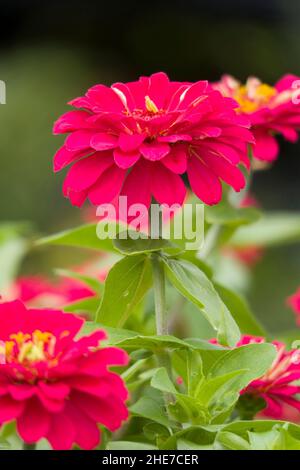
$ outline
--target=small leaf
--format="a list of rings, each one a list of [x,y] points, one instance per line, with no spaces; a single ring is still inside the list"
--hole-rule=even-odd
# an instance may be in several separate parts
[[[225,287],[219,284],[215,283],[215,287],[223,301],[226,305],[237,324],[243,334],[248,334],[267,337],[267,333],[256,319],[252,313],[248,304],[244,298],[240,295]]]
[[[217,440],[226,448],[232,450],[249,450],[250,446],[249,442],[236,434],[226,431],[220,431],[217,436]]]
[[[165,368],[159,368],[152,377],[151,384],[152,387],[164,392],[171,393],[177,393],[177,391],[170,379]]]
[[[143,235],[139,232],[135,232],[131,230],[127,230],[119,233],[117,237],[113,242],[114,246],[117,250],[123,254],[128,255],[132,255],[140,253],[149,253],[162,250],[172,249],[176,249],[176,246],[167,240],[161,238],[153,239],[144,234]],[[177,249],[179,252],[180,250],[178,247]]]
[[[102,239],[98,238],[97,234],[97,230],[98,224],[93,223],[84,225],[71,229],[66,230],[43,238],[37,241],[35,245],[59,245],[68,246],[101,251],[115,251],[113,244],[112,238],[106,237],[108,238]]]
[[[130,407],[131,414],[138,416],[149,419],[166,427],[169,427],[169,420],[165,412],[164,408],[164,404],[157,401],[150,397],[141,397],[137,402]]]
[[[184,296],[196,305],[197,305],[201,312],[217,332],[219,342],[225,345],[234,346],[239,339],[240,335],[238,328],[228,309],[216,291],[212,283],[202,271],[198,267],[191,263],[184,260],[166,259],[164,258],[167,274],[170,281],[178,290]]]
[[[104,292],[100,306],[96,316],[96,321],[106,326],[121,327],[126,321],[132,311],[143,298],[146,293],[150,288],[152,284],[152,274],[149,259],[142,255],[132,255],[124,258],[115,264],[110,270],[105,283]]]

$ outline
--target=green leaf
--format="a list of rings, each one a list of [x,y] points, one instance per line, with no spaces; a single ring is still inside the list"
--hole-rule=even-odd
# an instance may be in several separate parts
[[[250,445],[248,441],[237,435],[233,433],[226,431],[220,431],[217,436],[217,440],[226,448],[232,450],[248,450],[250,449]]]
[[[263,375],[271,366],[276,356],[276,349],[273,344],[263,343],[259,343],[255,344],[251,344],[239,347],[224,353],[213,365],[209,372],[209,377],[215,377],[229,373],[229,372],[244,369],[248,369],[245,373],[237,379],[234,387],[238,392],[249,384],[253,380]]]
[[[60,276],[71,279],[78,280],[82,282],[92,289],[95,293],[99,294],[103,292],[103,283],[102,283],[96,278],[82,274],[78,272],[66,269],[64,269],[58,268],[60,269],[55,269],[55,273]]]
[[[211,379],[205,381],[198,389],[196,394],[196,398],[205,406],[209,406],[211,401],[217,392],[219,393],[222,392],[222,387],[229,383],[231,384],[232,379],[244,374],[246,372],[245,368],[240,370],[232,371],[226,374],[215,377]]]
[[[87,249],[97,250],[104,251],[115,251],[112,238],[108,238],[102,239],[98,238],[97,234],[97,230],[98,224],[93,223],[84,225],[71,229],[66,230],[43,238],[37,241],[35,245],[44,245],[48,244],[53,245],[59,245],[75,247]]]
[[[141,237],[141,233],[132,231],[133,230],[127,230],[119,233],[117,237],[113,242],[114,246],[117,250],[123,254],[128,255],[143,253],[149,253],[162,250],[173,249],[177,249],[175,245],[171,243],[167,240],[161,238],[153,239],[150,238],[144,234]]]
[[[228,309],[216,291],[212,283],[202,271],[198,267],[191,263],[184,260],[166,259],[164,258],[167,274],[170,281],[178,290],[182,295],[195,304],[199,308],[201,312],[217,332],[218,340],[221,344],[234,346],[239,339],[240,333],[237,325],[231,315]]]
[[[115,264],[110,270],[106,280],[101,304],[96,316],[96,321],[106,326],[121,327],[126,321],[132,311],[143,298],[146,293],[150,288],[152,284],[152,273],[149,259],[142,255],[133,255],[124,258]]]
[[[145,349],[149,350],[156,351],[167,348],[189,348],[193,347],[181,340],[176,338],[172,336],[145,336],[139,335],[133,337],[122,340],[116,343],[121,347],[127,349],[131,350],[140,349]]]
[[[264,247],[275,246],[288,243],[296,242],[300,241],[300,213],[275,213],[277,212],[264,215],[262,219],[249,226],[239,228],[230,241],[230,244],[236,246],[247,246],[252,245]]]
[[[96,296],[92,297],[86,298],[85,299],[74,302],[71,303],[64,306],[63,309],[66,312],[73,313],[77,314],[88,313],[91,318],[94,318],[100,302],[100,297]],[[99,329],[99,325],[97,325],[97,329]]]
[[[169,420],[165,412],[163,402],[159,402],[151,397],[141,397],[137,402],[130,407],[131,414],[141,417],[149,419],[166,427],[169,427]]]
[[[158,369],[157,369],[153,376],[151,381],[151,385],[152,387],[164,392],[171,393],[177,393],[177,391],[175,387],[171,381],[165,368],[160,368]]]
[[[205,216],[206,220],[209,224],[228,225],[236,227],[242,225],[251,224],[259,219],[261,215],[258,209],[252,207],[238,208],[231,206],[227,200],[223,199],[218,205],[212,206],[207,206],[205,209]]]
[[[215,282],[215,287],[223,301],[228,308],[232,316],[236,322],[239,328],[243,334],[248,334],[260,336],[267,336],[266,332],[253,315],[247,302],[242,296],[223,286]]]

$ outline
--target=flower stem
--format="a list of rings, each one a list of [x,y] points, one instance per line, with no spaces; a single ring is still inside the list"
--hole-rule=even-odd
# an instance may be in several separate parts
[[[157,335],[168,335],[168,323],[166,311],[165,290],[165,276],[164,269],[158,255],[154,254],[152,256],[153,282],[154,288],[155,303],[156,323],[156,327]]]
[[[36,443],[31,444],[24,442],[23,445],[23,450],[36,450]]]

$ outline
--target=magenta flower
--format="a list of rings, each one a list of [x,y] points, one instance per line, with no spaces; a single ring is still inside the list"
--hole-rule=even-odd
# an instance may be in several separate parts
[[[214,88],[219,90],[224,96],[230,97],[237,101],[238,105],[237,109],[240,114],[246,116],[250,119],[253,133],[255,138],[254,155],[257,159],[262,160],[267,162],[271,162],[277,158],[279,151],[279,147],[276,138],[276,134],[281,134],[287,141],[294,142],[298,139],[298,132],[300,129],[300,112],[299,87],[300,83],[298,77],[293,75],[285,75],[272,87],[263,83],[258,79],[254,77],[250,77],[244,85],[229,75],[222,76],[221,81],[213,85]]]
[[[295,293],[287,299],[287,303],[292,309],[295,315],[296,321],[296,322],[300,327],[300,286]]]
[[[300,387],[297,382],[300,380],[300,351],[294,349],[287,352],[284,344],[273,340],[273,344],[277,347],[277,355],[272,365],[265,375],[251,382],[241,393],[248,394],[260,397],[264,399],[266,406],[257,416],[257,418],[266,418],[300,422],[300,403],[298,395],[300,392]],[[265,342],[265,338],[244,335],[236,346],[241,346],[253,343],[258,343]]]
[[[98,205],[111,202],[121,195],[128,196],[128,205],[142,203],[149,207],[152,196],[159,203],[182,204],[187,191],[181,175],[186,173],[193,192],[206,204],[217,204],[222,196],[222,180],[239,192],[245,186],[245,179],[238,166],[240,162],[249,168],[249,161],[246,154],[247,143],[254,142],[247,119],[235,112],[236,103],[232,99],[225,98],[205,81],[193,83],[181,82],[171,82],[165,73],[157,73],[147,77],[141,77],[137,82],[117,83],[111,86],[97,85],[89,89],[85,95],[69,103],[79,109],[71,111],[60,117],[54,126],[54,134],[70,133],[54,158],[54,172],[72,164],[64,182],[63,192],[73,205],[81,206],[87,198],[93,204]]]
[[[17,298],[23,302],[29,307],[38,307],[51,306],[51,308],[58,308],[80,300],[95,296],[96,292],[89,286],[80,280],[63,277],[58,280],[60,281],[55,282],[43,276],[37,275],[39,276],[24,276],[17,279],[15,283],[11,287],[7,295],[5,295],[5,300],[11,300]]]
[[[54,449],[61,450],[70,449],[75,443],[83,449],[93,449],[100,443],[100,431],[97,424],[101,424],[112,431],[117,430],[129,414],[125,405],[128,394],[121,378],[115,373],[108,370],[110,366],[126,365],[128,361],[127,355],[123,350],[112,347],[99,348],[99,342],[106,338],[105,332],[99,330],[75,340],[76,336],[83,324],[83,320],[74,315],[52,310],[28,309],[19,301],[0,304],[1,339],[2,343],[0,373],[0,425],[15,420],[20,437],[27,443],[34,443],[45,437]]]

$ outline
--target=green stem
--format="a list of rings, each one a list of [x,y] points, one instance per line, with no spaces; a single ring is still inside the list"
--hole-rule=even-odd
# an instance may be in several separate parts
[[[157,254],[153,254],[151,259],[152,261],[153,276],[153,280],[155,303],[156,325],[156,331],[158,336],[168,335],[168,320],[166,308],[165,289],[165,275],[164,268],[162,262],[160,258]],[[167,371],[171,379],[172,373],[170,359],[168,354],[166,350],[162,350],[157,353],[157,357],[160,367],[164,367]],[[174,402],[174,398],[172,394],[168,393],[164,393],[164,399],[166,407],[167,408],[169,404]]]
[[[23,450],[36,450],[36,445],[35,443],[31,444],[24,442],[23,445]]]
[[[168,335],[168,322],[166,309],[165,292],[165,275],[163,266],[159,256],[153,253],[152,259],[153,279],[155,302],[156,324],[157,335]]]

